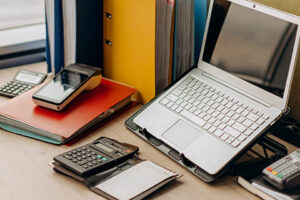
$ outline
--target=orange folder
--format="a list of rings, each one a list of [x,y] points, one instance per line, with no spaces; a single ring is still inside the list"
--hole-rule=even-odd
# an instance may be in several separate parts
[[[65,143],[70,138],[84,131],[92,123],[97,123],[97,118],[101,119],[105,115],[104,113],[115,106],[126,100],[130,101],[130,97],[136,92],[136,89],[132,88],[110,80],[102,78],[100,86],[90,91],[86,91],[82,93],[71,102],[66,108],[59,112],[55,111],[35,105],[32,100],[32,94],[40,87],[37,87],[0,105],[0,121],[1,127],[10,130],[16,128],[23,136],[22,131],[29,134],[29,136],[38,135],[37,139],[45,140],[38,137],[41,137],[51,138],[59,142],[56,143]],[[17,131],[11,131],[17,133]]]

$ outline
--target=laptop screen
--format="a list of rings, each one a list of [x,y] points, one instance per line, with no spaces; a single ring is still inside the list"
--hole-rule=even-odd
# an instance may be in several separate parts
[[[215,0],[213,7],[203,55],[203,60],[223,70],[233,74],[255,85],[280,97],[283,97],[285,85],[287,78],[296,35],[297,25],[257,11],[253,9],[248,8],[223,0]]]

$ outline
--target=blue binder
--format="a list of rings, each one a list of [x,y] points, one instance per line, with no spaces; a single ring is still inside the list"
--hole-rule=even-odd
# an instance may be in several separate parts
[[[55,74],[59,72],[64,65],[64,49],[63,32],[63,28],[62,7],[62,0],[55,0],[53,1],[54,5],[54,19],[48,19],[46,14],[46,51],[48,68],[48,72],[52,72],[52,64],[54,67],[54,72]],[[54,20],[54,55],[51,55],[49,40],[49,36],[48,29],[49,31],[48,22],[50,20]],[[54,56],[54,63],[51,63],[51,56]]]

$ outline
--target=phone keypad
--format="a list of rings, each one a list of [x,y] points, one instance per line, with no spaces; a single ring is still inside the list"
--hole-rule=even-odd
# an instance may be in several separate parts
[[[86,169],[92,168],[97,166],[110,160],[106,156],[106,155],[100,153],[88,147],[82,147],[68,152],[63,155],[63,157],[74,163]]]
[[[0,87],[0,94],[5,95],[3,96],[14,97],[33,88],[34,86],[30,84],[24,82],[16,81],[13,80]]]

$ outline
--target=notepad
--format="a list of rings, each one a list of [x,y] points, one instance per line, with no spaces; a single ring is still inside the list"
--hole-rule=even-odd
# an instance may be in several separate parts
[[[167,182],[171,179],[175,177],[177,174],[161,167],[149,161],[144,161],[111,178],[106,181],[96,185],[96,188],[109,195],[117,199],[125,200],[126,199],[139,199],[145,196],[150,193],[154,190]]]

